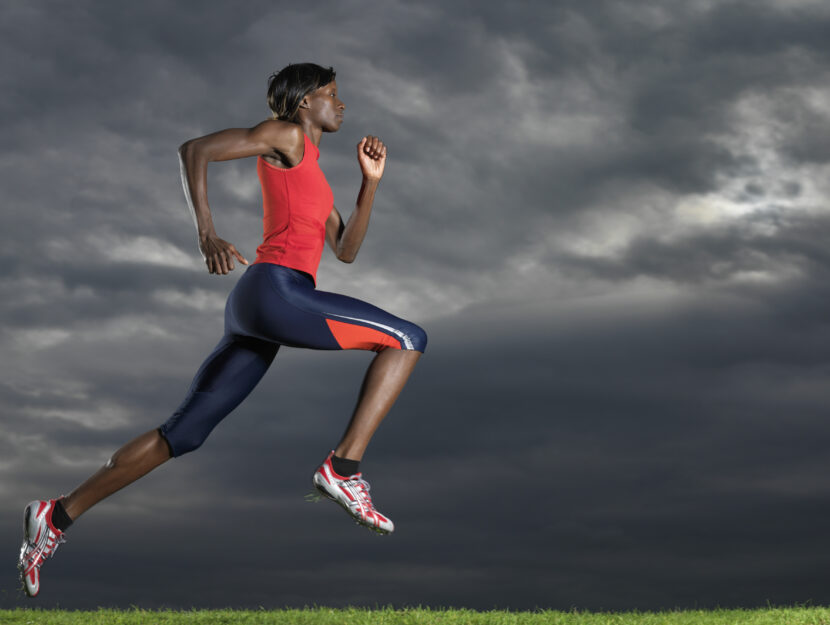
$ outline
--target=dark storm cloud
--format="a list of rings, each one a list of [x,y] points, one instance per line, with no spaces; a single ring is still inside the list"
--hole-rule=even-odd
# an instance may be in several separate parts
[[[354,266],[322,261],[320,287],[362,297],[423,324],[431,337],[427,353],[363,463],[380,507],[394,518],[400,531],[384,540],[353,526],[335,505],[304,503],[311,470],[335,441],[351,411],[369,355],[281,351],[264,381],[197,453],[175,460],[96,508],[71,528],[70,541],[46,567],[42,605],[236,606],[422,604],[480,607],[640,608],[827,601],[825,555],[828,340],[826,133],[830,96],[827,91],[829,11],[818,3],[562,3],[317,3],[307,8],[270,3],[12,4],[0,8],[2,233],[0,237],[0,339],[6,360],[0,385],[2,493],[9,504],[0,524],[7,545],[19,539],[19,509],[32,497],[67,492],[127,439],[162,422],[181,400],[191,375],[221,335],[223,301],[238,275],[220,279],[204,273],[178,178],[176,147],[189,137],[264,120],[266,78],[286,63],[312,60],[335,66],[348,117],[340,133],[323,138],[321,161],[342,212],[348,214],[359,183],[353,148],[364,132],[383,136],[391,153],[369,234]],[[261,232],[258,185],[252,160],[210,165],[210,199],[219,232],[251,258]],[[0,605],[18,605],[12,568],[7,568]],[[348,588],[337,582],[342,569],[356,576]]]
[[[646,184],[677,194],[717,192],[724,178],[749,177],[762,171],[757,155],[723,143],[735,132],[735,104],[750,93],[766,94],[812,82],[824,71],[825,44],[816,37],[828,20],[827,12],[729,5],[706,11],[694,4],[685,9],[646,5],[642,12],[595,4],[533,7],[538,20],[516,19],[512,8],[493,6],[465,13],[463,20],[435,22],[430,10],[416,11],[405,27],[382,29],[379,36],[386,53],[377,65],[416,81],[419,76],[434,108],[428,118],[445,121],[427,127],[402,117],[400,127],[383,128],[418,162],[441,159],[443,170],[477,182],[454,193],[452,183],[393,197],[395,207],[439,222],[451,232],[481,218],[478,208],[484,204],[501,208],[492,217],[501,220],[499,231],[485,231],[448,246],[443,239],[403,241],[398,269],[419,262],[416,246],[428,245],[429,257],[454,266],[495,269],[503,256],[487,253],[488,249],[515,250],[525,244],[541,214],[554,215],[565,228],[585,210],[615,202],[622,187]],[[588,92],[596,102],[606,102],[616,117],[609,128],[599,127],[586,145],[528,142],[517,123],[537,101],[543,102],[541,114],[526,118],[542,134],[547,126],[560,127],[556,114],[573,115],[585,103],[572,95],[575,84]],[[810,142],[791,140],[806,159],[820,155],[820,134]],[[780,110],[772,120],[792,133],[807,127]],[[757,46],[757,34],[775,31],[768,46]],[[460,131],[473,119],[481,121],[475,134]],[[409,46],[395,46],[396,41],[411,41],[422,53],[412,56]],[[519,65],[505,65],[505,52],[516,53]],[[601,119],[608,111],[595,107],[586,111]],[[815,111],[815,128],[827,115]],[[439,147],[439,156],[417,153]],[[804,96],[781,94],[799,104]],[[511,102],[511,88],[523,94]],[[436,77],[437,66],[451,68]]]

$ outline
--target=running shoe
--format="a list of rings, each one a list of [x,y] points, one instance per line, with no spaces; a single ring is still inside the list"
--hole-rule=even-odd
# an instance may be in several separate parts
[[[52,525],[52,514],[56,500],[38,500],[30,502],[24,510],[24,538],[20,552],[18,566],[25,593],[34,598],[39,592],[39,576],[40,568],[45,560],[52,557],[59,544],[65,542],[64,533]]]
[[[362,477],[362,473],[358,473],[348,477],[339,475],[333,471],[331,461],[334,451],[332,451],[320,467],[314,472],[312,480],[315,488],[323,495],[339,504],[354,518],[357,523],[382,534],[389,534],[395,529],[392,521],[378,512],[375,508],[369,494],[370,486]]]

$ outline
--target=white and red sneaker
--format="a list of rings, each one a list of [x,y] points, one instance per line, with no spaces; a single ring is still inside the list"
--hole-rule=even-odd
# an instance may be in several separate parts
[[[369,494],[370,486],[362,477],[362,472],[346,477],[335,473],[330,462],[335,451],[331,451],[321,466],[314,472],[312,480],[314,486],[321,494],[338,503],[360,524],[382,534],[388,534],[394,531],[394,525],[392,521],[381,514],[376,510]]]
[[[52,525],[52,514],[56,500],[38,500],[30,502],[24,510],[24,538],[20,552],[18,565],[25,592],[32,597],[36,596],[39,592],[39,576],[40,568],[46,559],[52,557],[59,544],[65,542],[64,533]]]

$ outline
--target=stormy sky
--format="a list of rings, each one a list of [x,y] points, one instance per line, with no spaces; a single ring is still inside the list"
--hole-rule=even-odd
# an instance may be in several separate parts
[[[479,608],[642,609],[830,602],[830,383],[830,7],[821,0],[765,0],[470,2],[76,2],[5,2],[0,9],[0,348],[0,487],[5,565],[0,573],[0,606],[239,607],[421,605]],[[361,180],[353,148],[364,134],[379,135],[390,151],[368,235],[355,264],[340,264],[327,250],[318,275],[320,288],[360,297],[424,326],[431,341],[405,391],[374,439],[362,464],[379,509],[396,521],[396,534],[382,538],[354,525],[335,504],[306,502],[311,472],[342,434],[371,354],[282,350],[258,388],[195,453],[173,460],[80,518],[43,572],[41,596],[33,602],[19,595],[15,566],[23,507],[30,500],[68,493],[126,440],[163,422],[177,406],[199,365],[221,336],[223,302],[241,272],[211,277],[203,266],[180,185],[176,149],[184,140],[227,127],[249,127],[268,117],[265,94],[269,74],[294,61],[334,65],[347,119],[338,134],[323,136],[320,159],[341,213],[350,213]],[[209,195],[218,233],[252,259],[261,235],[261,198],[253,158],[209,166]]]

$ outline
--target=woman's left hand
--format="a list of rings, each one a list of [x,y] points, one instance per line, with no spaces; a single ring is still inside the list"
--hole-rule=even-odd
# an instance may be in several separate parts
[[[386,147],[378,137],[367,135],[357,144],[357,151],[358,159],[364,178],[376,180],[380,180],[383,174],[385,166],[387,151]]]

